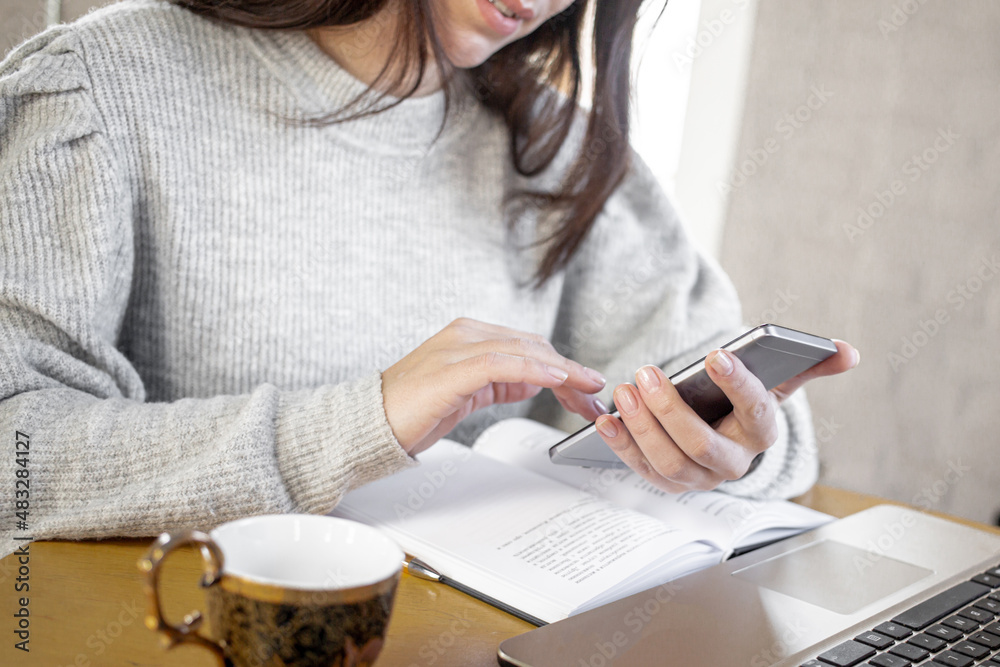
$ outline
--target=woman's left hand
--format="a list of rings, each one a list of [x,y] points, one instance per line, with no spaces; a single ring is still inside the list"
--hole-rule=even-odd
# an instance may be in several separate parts
[[[617,386],[613,395],[622,419],[603,414],[596,422],[603,439],[628,466],[659,488],[673,493],[714,488],[724,481],[738,479],[746,473],[754,457],[774,444],[778,434],[777,411],[780,403],[805,383],[814,378],[842,373],[855,367],[861,357],[853,347],[843,341],[834,341],[839,352],[817,365],[770,391],[732,354],[719,349],[708,355],[706,366],[709,376],[724,392],[734,407],[734,411],[712,426],[708,425],[682,399],[663,371],[655,366],[645,366],[636,373],[636,386],[626,383]]]

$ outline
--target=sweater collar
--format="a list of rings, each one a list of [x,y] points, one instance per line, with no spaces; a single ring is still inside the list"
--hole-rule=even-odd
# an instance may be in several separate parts
[[[367,90],[367,85],[355,78],[326,53],[303,31],[251,30],[250,35],[255,51],[296,97],[304,117],[315,117],[337,111]],[[441,90],[425,96],[407,98],[385,111],[337,125],[357,140],[386,150],[427,151],[436,139],[442,140],[456,133],[474,100],[460,85],[452,98],[448,121],[442,129],[445,112],[445,94]],[[381,107],[399,99],[389,96],[376,104]]]

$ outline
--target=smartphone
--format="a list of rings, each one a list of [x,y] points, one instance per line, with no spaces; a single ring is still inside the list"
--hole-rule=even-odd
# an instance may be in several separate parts
[[[721,347],[734,355],[770,390],[835,354],[837,349],[832,340],[772,324],[764,324],[750,330]],[[681,396],[703,420],[710,424],[730,413],[733,408],[729,400],[708,375],[705,369],[706,356],[670,377]],[[550,459],[554,464],[602,468],[621,468],[626,466],[605,443],[597,431],[592,423],[549,448]]]

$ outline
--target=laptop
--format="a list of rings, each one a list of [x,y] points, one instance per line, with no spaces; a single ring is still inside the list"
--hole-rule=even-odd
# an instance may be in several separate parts
[[[875,665],[879,667],[1000,665],[1000,537],[903,507],[881,505],[663,585],[504,641],[497,652],[500,664],[521,667],[627,667],[672,666],[699,667],[834,666]]]

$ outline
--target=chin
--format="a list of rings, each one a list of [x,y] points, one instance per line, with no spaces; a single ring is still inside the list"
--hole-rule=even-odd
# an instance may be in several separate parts
[[[442,40],[442,46],[450,62],[454,67],[465,69],[477,67],[483,63],[504,45],[500,43],[495,43],[477,34],[456,36],[452,39]]]

